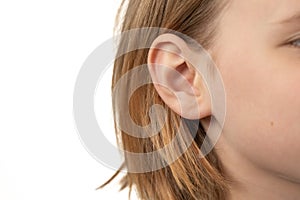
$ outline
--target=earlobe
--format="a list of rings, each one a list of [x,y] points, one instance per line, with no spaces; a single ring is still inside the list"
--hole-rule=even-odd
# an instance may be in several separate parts
[[[198,119],[206,117],[211,114],[210,103],[210,96],[205,83],[198,72],[195,69],[188,61],[186,55],[190,56],[194,53],[196,57],[198,54],[190,50],[184,40],[173,34],[164,34],[157,37],[154,42],[153,42],[148,54],[148,68],[155,88],[162,99],[172,110],[181,116],[188,119]]]

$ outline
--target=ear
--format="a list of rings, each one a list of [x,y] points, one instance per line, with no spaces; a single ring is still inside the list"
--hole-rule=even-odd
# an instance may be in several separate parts
[[[167,33],[159,36],[155,39],[150,48],[147,62],[150,74],[155,88],[162,99],[174,112],[187,119],[201,119],[211,115],[211,100],[209,92],[203,79],[194,66],[191,65],[187,58],[193,59],[193,57],[200,57],[198,51],[198,54],[189,48],[185,41],[176,35]]]

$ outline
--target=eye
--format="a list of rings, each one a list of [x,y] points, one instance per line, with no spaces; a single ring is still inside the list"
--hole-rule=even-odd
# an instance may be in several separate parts
[[[300,48],[300,38],[295,40],[294,40],[289,43],[292,47]]]

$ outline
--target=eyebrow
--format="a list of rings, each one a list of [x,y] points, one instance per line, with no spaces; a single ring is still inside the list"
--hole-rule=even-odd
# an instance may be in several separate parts
[[[300,12],[299,12],[297,13],[296,13],[293,15],[289,17],[278,22],[274,22],[277,24],[287,24],[299,21],[300,24]]]

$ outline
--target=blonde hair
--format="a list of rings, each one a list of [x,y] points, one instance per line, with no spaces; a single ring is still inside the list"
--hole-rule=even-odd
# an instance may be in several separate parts
[[[176,161],[161,169],[150,172],[140,173],[135,173],[128,171],[121,181],[121,189],[129,187],[131,192],[132,187],[135,187],[138,195],[141,199],[170,200],[199,199],[225,199],[228,191],[228,185],[226,180],[219,160],[214,150],[204,157],[200,158],[200,148],[206,134],[203,127],[199,121],[196,121],[184,119],[188,128],[196,131],[196,135],[192,143],[188,148]],[[224,11],[225,0],[174,0],[170,1],[166,0],[129,0],[126,8],[124,8],[127,1],[123,0],[118,13],[121,13],[125,9],[124,15],[118,14],[116,18],[116,27],[115,32],[124,32],[135,28],[152,27],[160,27],[179,32],[188,36],[194,39],[198,42],[206,49],[212,47],[217,35],[217,26],[221,11]],[[114,119],[115,123],[115,129],[119,145],[125,150],[131,152],[146,153],[162,148],[170,142],[178,132],[179,121],[181,117],[170,109],[163,101],[160,97],[152,84],[147,84],[137,89],[130,98],[117,96],[112,97]],[[119,115],[123,108],[118,103],[123,99],[130,99],[128,107],[131,118],[137,125],[144,126],[148,125],[150,121],[148,114],[151,106],[157,104],[163,106],[167,113],[167,119],[163,121],[160,113],[154,113],[156,119],[158,123],[165,123],[162,129],[157,135],[147,138],[137,138],[127,134],[117,126],[118,120],[122,120]],[[147,63],[147,57],[149,49],[138,49],[127,53],[115,59],[112,81],[112,91],[115,87],[122,76],[134,68]],[[125,156],[124,163],[114,176],[100,187],[101,188],[108,184],[122,169],[127,167],[133,161]],[[130,87],[136,83],[138,78],[151,79],[149,72],[145,77],[131,77],[126,80],[127,86],[125,87]],[[142,42],[146,41],[151,44],[155,37],[141,37],[131,38],[131,42]],[[121,38],[118,45],[118,51],[126,51],[129,45],[127,40]],[[163,156],[153,158],[152,163],[159,162],[165,158]],[[141,161],[137,165],[142,168],[146,163]],[[158,31],[156,37],[163,33]]]

